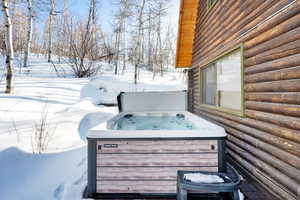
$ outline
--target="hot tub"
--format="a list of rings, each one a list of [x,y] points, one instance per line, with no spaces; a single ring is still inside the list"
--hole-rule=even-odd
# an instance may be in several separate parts
[[[176,176],[178,170],[225,171],[224,150],[224,141],[226,134],[224,129],[183,109],[186,108],[186,92],[153,93],[136,93],[124,94],[120,113],[108,121],[90,130],[88,137],[88,184],[87,191],[89,198],[99,194],[172,194],[176,193]],[[134,106],[133,100],[129,104],[123,103],[133,99],[139,99],[139,102],[144,102],[144,105]],[[173,103],[167,103],[167,98],[170,102],[170,97]],[[160,102],[159,106],[155,107],[156,102]],[[152,105],[148,100],[153,98]],[[147,101],[140,96],[147,97]]]

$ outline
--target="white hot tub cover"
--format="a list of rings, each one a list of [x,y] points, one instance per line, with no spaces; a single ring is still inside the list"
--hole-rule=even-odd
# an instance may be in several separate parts
[[[182,111],[187,110],[187,91],[171,91],[169,92],[131,92],[121,93],[118,97],[118,106],[120,112],[144,112],[151,111],[149,112],[162,111]]]

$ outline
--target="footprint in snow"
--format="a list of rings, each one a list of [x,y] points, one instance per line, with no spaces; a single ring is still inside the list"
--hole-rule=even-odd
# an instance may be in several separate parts
[[[87,160],[86,157],[84,158],[79,162],[78,166],[82,166],[86,161]]]
[[[63,196],[64,190],[64,184],[60,184],[55,190],[53,195],[56,200],[61,200]]]
[[[87,176],[87,171],[83,171],[85,172],[81,175],[81,177],[76,180],[73,184],[74,185],[78,185],[84,181],[84,179],[85,181],[87,177],[86,174]]]
[[[82,176],[73,183],[73,185],[78,185],[83,182],[84,178],[83,174]]]

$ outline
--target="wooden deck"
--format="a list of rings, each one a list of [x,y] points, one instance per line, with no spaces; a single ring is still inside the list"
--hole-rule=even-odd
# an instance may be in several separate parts
[[[261,188],[253,179],[245,174],[240,166],[236,165],[236,164],[232,159],[228,158],[229,163],[230,163],[235,166],[235,168],[240,172],[238,173],[242,175],[243,179],[240,185],[240,189],[244,195],[245,196],[245,200],[278,200],[273,196],[269,193]],[[123,200],[127,199],[142,200],[150,199],[163,200],[174,200],[176,199],[176,195],[163,196],[159,196],[134,194],[108,194],[110,195],[102,194],[97,194],[92,198],[97,199],[106,199]],[[228,193],[224,193],[222,194],[200,194],[202,195],[189,194],[188,197],[189,200],[230,200],[232,199]]]
[[[245,196],[245,200],[276,200],[275,198],[266,192],[258,188],[254,183],[247,179],[248,180],[243,180],[240,186],[240,189]],[[106,199],[123,200],[127,199],[142,200],[150,199],[163,200],[173,200],[177,199],[175,195],[166,196],[162,197],[158,197],[146,195],[137,195],[131,194],[123,195],[117,194],[119,195],[100,195],[95,196],[94,199]],[[231,197],[227,194],[202,194],[200,195],[189,195],[188,198],[190,200],[231,200]]]
[[[240,186],[240,190],[242,191],[246,198],[244,199],[247,200],[274,200],[276,199],[269,194],[264,191],[259,190],[257,187],[248,180],[244,180]]]

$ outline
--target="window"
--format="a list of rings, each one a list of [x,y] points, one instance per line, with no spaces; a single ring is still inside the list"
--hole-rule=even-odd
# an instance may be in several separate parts
[[[213,7],[218,0],[207,0],[207,8],[208,10]]]
[[[242,74],[241,53],[241,49],[239,49],[226,55],[208,65],[201,71],[202,75],[202,104],[213,106],[224,110],[242,113]]]
[[[216,63],[210,65],[210,66],[203,70],[203,101],[205,104],[214,105],[216,104],[216,92],[215,92],[217,89],[216,70]]]

